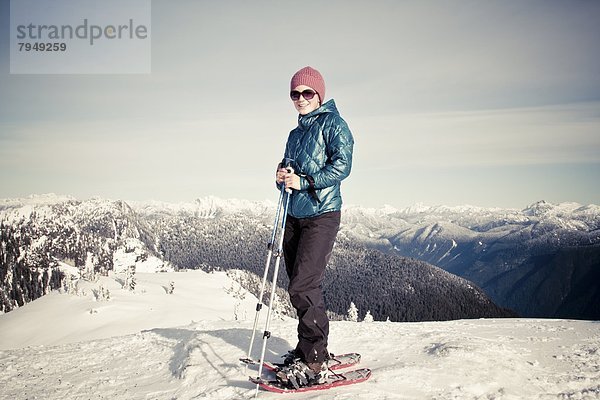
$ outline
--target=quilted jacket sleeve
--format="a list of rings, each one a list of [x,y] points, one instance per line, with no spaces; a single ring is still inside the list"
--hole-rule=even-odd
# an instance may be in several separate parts
[[[326,151],[328,155],[328,160],[324,167],[319,171],[310,175],[313,177],[316,189],[322,189],[339,183],[350,174],[352,165],[352,157],[354,141],[352,134],[345,121],[340,116],[336,116],[331,120],[330,124],[326,124],[323,128],[323,134],[326,139]],[[308,183],[304,178],[302,181],[302,190],[308,189]]]

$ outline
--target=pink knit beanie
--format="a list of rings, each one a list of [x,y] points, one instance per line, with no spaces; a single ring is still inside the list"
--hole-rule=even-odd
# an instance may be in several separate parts
[[[305,85],[311,88],[316,91],[319,96],[320,101],[322,105],[325,97],[325,85],[324,80],[321,74],[317,70],[310,67],[311,66],[306,66],[298,71],[294,74],[291,80],[291,85],[290,91],[300,85]]]

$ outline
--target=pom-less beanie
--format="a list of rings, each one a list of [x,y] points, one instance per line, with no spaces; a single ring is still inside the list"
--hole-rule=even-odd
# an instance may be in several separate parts
[[[294,74],[291,80],[290,91],[300,85],[304,85],[309,87],[316,91],[322,104],[325,97],[325,83],[323,78],[319,71],[309,66],[306,66],[298,71]]]

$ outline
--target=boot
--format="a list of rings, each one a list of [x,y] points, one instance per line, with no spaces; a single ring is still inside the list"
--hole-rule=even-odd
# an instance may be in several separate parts
[[[306,363],[300,360],[298,360],[291,365],[282,368],[276,373],[276,377],[279,382],[291,389],[297,389],[303,387],[321,384],[325,382],[327,370],[326,363]]]
[[[286,354],[282,356],[284,358],[283,363],[285,366],[289,366],[300,360],[300,356],[295,348],[294,350],[289,350]]]
[[[313,372],[314,376],[313,380],[314,384],[320,384],[325,383],[327,371],[327,362],[316,362],[314,363],[307,363],[308,368]]]

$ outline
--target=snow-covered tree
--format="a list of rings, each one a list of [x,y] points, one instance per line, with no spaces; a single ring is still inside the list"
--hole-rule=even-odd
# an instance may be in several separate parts
[[[109,301],[110,299],[110,291],[102,285],[99,285],[99,287],[95,289],[91,289],[94,295],[96,301]]]
[[[354,322],[358,322],[358,310],[356,306],[352,301],[350,304],[350,308],[348,310],[347,320]]]
[[[83,279],[93,281],[93,274],[94,270],[93,263],[93,254],[87,251],[84,264],[82,264],[79,268],[80,275],[80,279]]]
[[[136,269],[135,265],[131,265],[127,270],[127,273],[126,280],[124,288],[134,292],[136,284],[136,279],[135,275],[136,273]]]
[[[242,314],[242,309],[241,305],[246,296],[246,292],[240,284],[232,280],[229,288],[225,289],[225,292],[233,296],[236,301],[234,305],[234,320],[246,320],[246,315],[245,310]]]
[[[363,320],[363,322],[370,323],[374,321],[374,320],[370,312],[370,310],[368,310]]]

